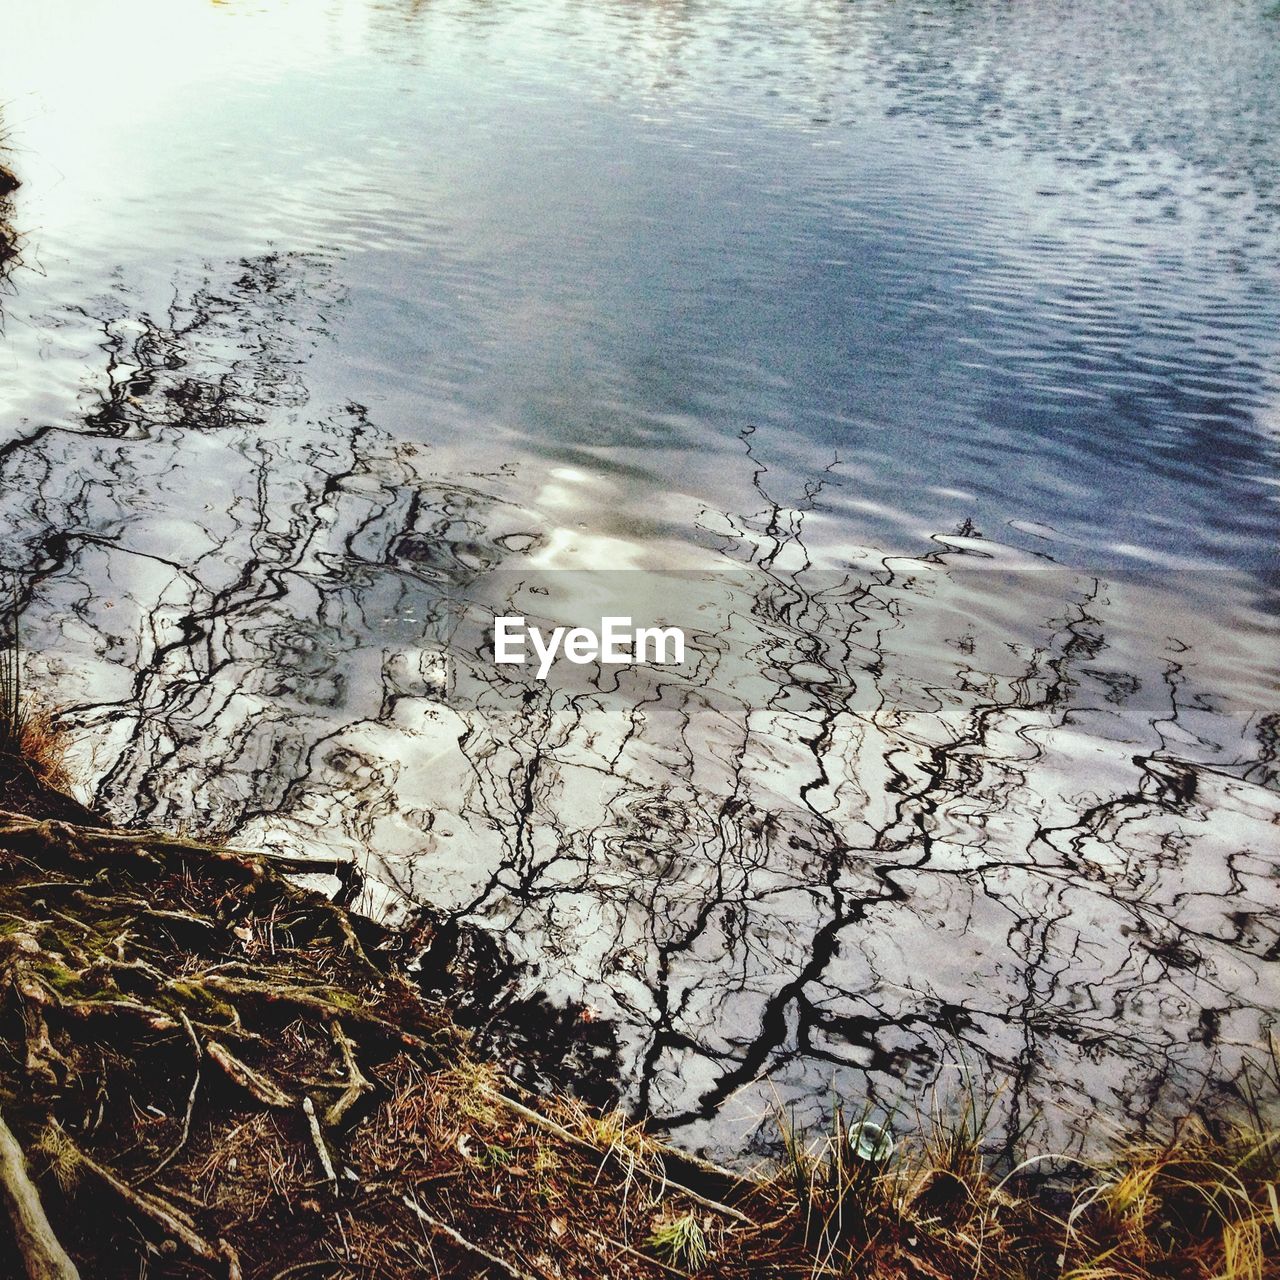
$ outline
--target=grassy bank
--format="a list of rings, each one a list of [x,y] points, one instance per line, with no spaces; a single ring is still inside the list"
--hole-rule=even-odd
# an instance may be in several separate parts
[[[1264,1050],[1236,1115],[1171,1123],[1165,1139],[1122,1146],[1053,1198],[1026,1190],[1022,1170],[997,1178],[982,1156],[984,1104],[975,1097],[912,1121],[890,1159],[858,1159],[842,1132],[811,1142],[784,1132],[787,1159],[742,1178],[677,1154],[619,1115],[596,1114],[569,1099],[521,1094],[495,1063],[478,1060],[444,1008],[426,1002],[394,963],[398,940],[290,881],[298,865],[263,855],[104,826],[62,791],[55,723],[25,709],[15,664],[0,672],[0,1025],[0,1111],[30,1173],[32,1205],[81,1277],[331,1277],[485,1276],[530,1279],[627,1276],[814,1277],[1173,1277],[1254,1280],[1277,1274],[1279,1145],[1265,1118],[1280,1092],[1276,1054]],[[49,1276],[28,1237],[20,1248],[0,1246],[0,1258],[22,1258],[10,1275]]]

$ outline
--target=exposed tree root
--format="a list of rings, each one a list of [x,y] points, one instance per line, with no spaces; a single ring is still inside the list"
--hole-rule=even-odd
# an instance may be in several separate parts
[[[371,1008],[354,1005],[332,990],[309,990],[284,984],[213,974],[187,985],[201,986],[210,991],[244,1002],[259,1003],[266,1006],[285,1006],[289,1012],[315,1015],[324,1018],[339,1016],[388,1038],[403,1047],[428,1051],[430,1047],[427,1041],[378,1016]]]
[[[111,1192],[138,1218],[154,1224],[169,1238],[181,1245],[195,1258],[224,1265],[227,1280],[240,1280],[241,1272],[238,1254],[224,1239],[212,1246],[197,1232],[193,1220],[186,1214],[157,1195],[136,1190],[119,1177],[74,1146],[69,1138],[63,1137],[72,1148],[75,1166],[86,1171]]]
[[[402,1202],[417,1216],[435,1231],[443,1235],[462,1250],[482,1260],[513,1280],[534,1280],[531,1275],[469,1240],[455,1229],[426,1211],[415,1199],[407,1195],[402,1198]]]
[[[0,1114],[0,1200],[11,1224],[14,1247],[29,1280],[80,1280],[80,1273],[54,1234],[38,1192],[28,1176],[24,1154],[16,1139]]]
[[[549,1274],[596,1279],[601,1254],[628,1258],[636,1276],[668,1274],[670,1268],[624,1242],[633,1212],[644,1229],[649,1213],[674,1196],[745,1223],[740,1211],[672,1185],[620,1152],[622,1199],[600,1167],[612,1154],[475,1080],[493,1078],[468,1062],[463,1035],[398,974],[376,966],[354,921],[334,903],[288,883],[271,860],[179,839],[0,813],[0,1036],[18,1044],[26,1094],[21,1117],[57,1177],[72,1249],[93,1260],[93,1276],[137,1275],[137,1265],[118,1261],[138,1245],[108,1221],[78,1236],[89,1201],[76,1189],[87,1181],[105,1189],[150,1244],[149,1275],[239,1275],[239,1255],[253,1259],[252,1276],[332,1264],[334,1274],[417,1275],[424,1247],[471,1274],[478,1259],[494,1274],[540,1279]],[[519,1243],[507,1228],[509,1194],[531,1175],[558,1209],[535,1213],[542,1240]],[[448,1211],[429,1204],[429,1188],[452,1185]],[[611,1232],[594,1229],[610,1203],[622,1215]],[[653,1186],[644,1197],[633,1193],[636,1178]],[[521,1262],[512,1245],[542,1261]],[[491,1132],[489,1116],[508,1118]]]
[[[355,1043],[347,1036],[339,1022],[335,1020],[331,1025],[332,1036],[342,1055],[347,1075],[346,1087],[341,1095],[325,1113],[324,1122],[329,1129],[340,1129],[349,1112],[365,1095],[374,1091],[375,1087],[361,1071],[355,1056]]]
[[[217,1041],[211,1039],[204,1048],[209,1058],[216,1063],[232,1080],[265,1106],[273,1108],[288,1109],[295,1105],[295,1101],[264,1074],[254,1070],[235,1056]]]

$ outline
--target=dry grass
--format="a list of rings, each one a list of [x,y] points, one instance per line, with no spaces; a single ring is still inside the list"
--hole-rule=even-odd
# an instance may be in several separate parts
[[[832,1132],[809,1144],[781,1125],[786,1156],[774,1187],[789,1202],[812,1259],[811,1274],[1012,1280],[1263,1280],[1280,1276],[1280,1133],[1268,1124],[1280,1100],[1280,1052],[1273,1043],[1239,1083],[1247,1101],[1234,1118],[1184,1118],[1163,1141],[1119,1142],[1079,1183],[1068,1213],[1054,1213],[1034,1182],[1019,1179],[1046,1158],[1032,1159],[1000,1178],[983,1150],[994,1103],[966,1085],[961,1098],[934,1104],[888,1162],[858,1161],[850,1152],[847,1126],[838,1113]]]
[[[72,779],[66,765],[66,732],[58,724],[51,712],[42,707],[29,705],[24,711],[21,720],[17,746],[18,753],[30,768],[39,782],[59,792],[69,792],[72,786]]]
[[[1107,1275],[1126,1277],[1172,1274],[1202,1275],[1220,1280],[1263,1280],[1280,1238],[1280,1206],[1277,1202],[1277,1184],[1280,1180],[1280,1132],[1260,1130],[1247,1123],[1220,1125],[1215,1133],[1203,1120],[1192,1118],[1179,1125],[1166,1143],[1133,1143],[1101,1172],[1103,1177],[1079,1196],[1068,1225],[1066,1247],[1090,1256],[1079,1267],[1093,1276],[1103,1266]]]
[[[25,688],[19,626],[19,611],[15,594],[10,600],[0,620],[0,753],[30,771],[36,782],[58,792],[67,792],[72,784],[65,763],[65,736],[52,713],[30,697]]]

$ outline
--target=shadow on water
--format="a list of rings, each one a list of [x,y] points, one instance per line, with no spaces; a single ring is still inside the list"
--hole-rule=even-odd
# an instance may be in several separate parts
[[[777,1102],[816,1121],[833,1089],[887,1110],[922,1097],[963,1059],[1002,1083],[1000,1132],[1070,1142],[1074,1122],[1093,1110],[1141,1125],[1158,1104],[1185,1105],[1228,1083],[1277,1010],[1274,841],[1279,724],[1265,655],[1276,652],[1275,583],[1256,573],[1090,574],[1010,551],[966,523],[912,558],[851,547],[842,564],[809,551],[808,531],[843,478],[838,459],[791,505],[776,502],[749,428],[739,443],[752,509],[689,515],[718,552],[711,568],[664,574],[548,570],[546,529],[515,498],[516,472],[441,476],[430,452],[381,430],[364,405],[313,405],[306,366],[342,299],[323,257],[270,253],[176,290],[163,316],[134,312],[123,294],[91,306],[102,356],[77,424],[35,427],[0,450],[5,569],[18,576],[34,672],[58,693],[97,806],[126,822],[189,826],[276,848],[349,856],[359,871],[357,906],[402,921],[404,946],[429,988],[451,996],[488,1045],[528,1050],[531,1072],[623,1098],[699,1146],[741,1151]],[[496,613],[578,623],[614,611],[687,626],[692,657],[680,667],[578,668],[541,683],[493,663],[486,636]]]

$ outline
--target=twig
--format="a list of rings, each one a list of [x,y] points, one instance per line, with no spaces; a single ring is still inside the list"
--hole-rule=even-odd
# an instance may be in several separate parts
[[[532,1276],[464,1237],[452,1227],[430,1214],[409,1196],[405,1195],[401,1197],[403,1203],[425,1223],[442,1234],[459,1248],[498,1268],[514,1280],[535,1280]]]
[[[336,1195],[338,1188],[337,1175],[315,1112],[314,1103],[309,1095],[303,1098],[302,1107],[307,1119],[312,1139],[323,1171]]]
[[[184,1117],[180,1138],[176,1145],[149,1174],[147,1178],[153,1178],[175,1159],[185,1146],[189,1138],[191,1121],[201,1077],[201,1065],[203,1053],[198,1036],[188,1016],[179,1010],[179,1017],[192,1044],[195,1060],[195,1070]]]

